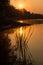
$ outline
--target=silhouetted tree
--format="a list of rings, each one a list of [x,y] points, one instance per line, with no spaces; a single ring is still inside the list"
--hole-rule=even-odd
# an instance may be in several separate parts
[[[0,5],[4,5],[2,6],[7,5],[10,3],[10,0],[0,0]]]

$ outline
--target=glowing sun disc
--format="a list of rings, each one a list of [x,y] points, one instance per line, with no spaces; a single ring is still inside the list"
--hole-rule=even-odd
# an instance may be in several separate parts
[[[23,8],[23,4],[19,4],[18,6],[20,10],[21,9]]]

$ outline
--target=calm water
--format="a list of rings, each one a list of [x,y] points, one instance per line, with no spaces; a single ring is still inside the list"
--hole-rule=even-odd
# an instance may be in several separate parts
[[[22,35],[20,33],[20,28],[18,28],[10,30],[9,35],[8,35],[11,40],[11,42],[12,46],[16,45],[16,40],[15,42],[16,35],[16,33],[18,37],[21,37],[22,36],[23,40],[26,38],[26,42],[27,40],[29,41],[25,43],[27,43],[28,44],[30,51],[32,55],[33,60],[34,58],[35,65],[43,65],[43,24],[35,24],[37,25],[27,26],[22,28]],[[21,22],[23,22],[22,20]]]

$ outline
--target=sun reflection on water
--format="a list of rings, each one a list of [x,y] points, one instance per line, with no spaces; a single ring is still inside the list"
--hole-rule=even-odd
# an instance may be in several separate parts
[[[23,23],[25,23],[21,20],[18,20],[18,22]]]
[[[22,35],[22,31],[23,33],[22,28],[22,27],[20,27],[20,35]]]

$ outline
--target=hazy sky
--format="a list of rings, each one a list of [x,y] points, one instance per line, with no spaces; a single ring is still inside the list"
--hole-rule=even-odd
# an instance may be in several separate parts
[[[17,9],[18,7],[18,6],[20,3],[23,4],[23,8],[24,8],[29,11],[32,12],[36,13],[40,13],[43,14],[43,0],[11,0],[10,3],[16,7]]]

